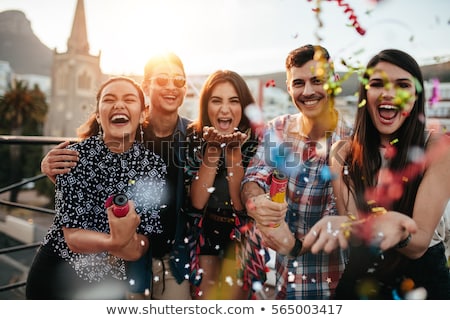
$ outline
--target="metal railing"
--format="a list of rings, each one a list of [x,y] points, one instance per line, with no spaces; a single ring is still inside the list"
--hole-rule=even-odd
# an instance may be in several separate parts
[[[0,135],[0,144],[23,144],[46,145],[51,145],[58,144],[64,141],[76,142],[78,138],[70,137],[57,137],[35,136],[20,136]],[[49,209],[17,202],[13,202],[1,199],[0,200],[0,204],[12,208],[19,208],[46,214],[54,214],[54,210]],[[23,180],[0,189],[0,195],[2,194],[23,186],[31,182],[46,178],[45,174],[39,174],[37,176]],[[17,245],[7,248],[0,249],[0,256],[4,254],[13,253],[36,248],[41,244],[39,242],[29,244]],[[26,281],[18,281],[16,282],[4,285],[0,285],[0,292],[11,291],[15,289],[23,287],[26,285]]]

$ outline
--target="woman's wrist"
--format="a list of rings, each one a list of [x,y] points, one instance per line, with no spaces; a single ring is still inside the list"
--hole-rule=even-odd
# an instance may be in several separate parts
[[[217,167],[218,164],[221,156],[221,149],[216,146],[211,146],[209,143],[206,150],[204,154],[203,160],[202,162],[208,167]]]
[[[404,248],[408,245],[412,237],[411,233],[408,233],[408,236],[404,239],[398,242],[394,247],[395,249],[399,249]]]

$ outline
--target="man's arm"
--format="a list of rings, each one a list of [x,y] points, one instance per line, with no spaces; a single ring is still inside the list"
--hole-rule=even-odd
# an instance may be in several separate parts
[[[57,174],[62,174],[70,172],[71,168],[75,167],[79,159],[78,152],[74,150],[66,149],[66,148],[70,143],[68,140],[59,144],[54,148],[49,151],[44,157],[41,162],[41,172],[47,175],[48,178],[55,184]]]

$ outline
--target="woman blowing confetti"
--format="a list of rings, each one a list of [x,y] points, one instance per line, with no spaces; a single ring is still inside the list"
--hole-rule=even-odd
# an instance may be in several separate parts
[[[246,219],[244,207],[240,199],[240,185],[249,160],[256,150],[256,140],[244,111],[247,106],[255,102],[244,79],[235,72],[227,70],[219,70],[210,75],[203,86],[200,96],[198,120],[194,121],[187,139],[190,146],[187,158],[187,172],[192,178],[190,190],[191,209],[198,212],[202,218],[198,225],[201,230],[197,245],[200,270],[196,269],[199,286],[195,289],[194,299],[246,299],[250,297],[252,276],[248,276],[248,269],[255,270],[240,259],[239,253],[244,240],[245,228],[238,228]],[[261,260],[259,265],[263,270],[261,276],[265,276],[264,258],[256,253],[255,258]]]

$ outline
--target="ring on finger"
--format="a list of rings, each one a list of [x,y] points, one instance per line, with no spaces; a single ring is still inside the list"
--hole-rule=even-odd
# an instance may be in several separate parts
[[[327,233],[331,233],[330,234],[332,233],[332,228],[330,220],[328,223],[327,221]]]

